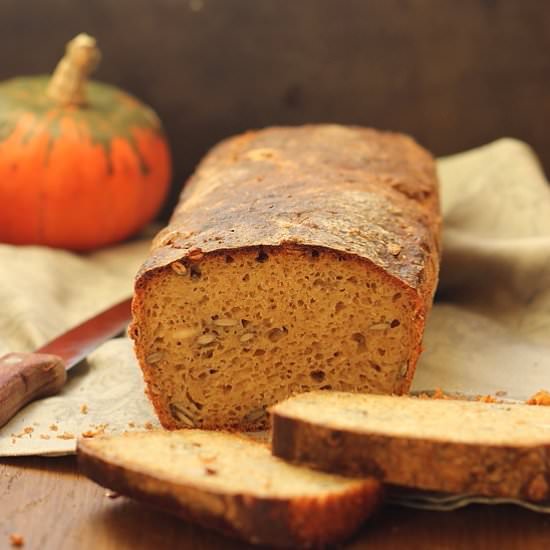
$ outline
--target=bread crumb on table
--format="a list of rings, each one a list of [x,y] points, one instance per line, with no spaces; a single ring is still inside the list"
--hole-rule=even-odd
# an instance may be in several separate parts
[[[135,422],[131,421],[129,422],[128,423],[128,427],[133,428],[135,427]]]
[[[41,433],[40,438],[44,440],[48,440],[52,438],[48,435],[46,434],[42,434]]]
[[[10,542],[13,547],[22,547],[24,544],[24,540],[23,536],[17,533],[12,533],[9,538]]]
[[[107,424],[99,424],[92,427],[94,428],[81,433],[81,436],[85,438],[91,438],[102,435],[105,433],[105,429],[107,428]]]
[[[23,438],[24,436],[29,435],[29,437],[33,437],[31,435],[34,431],[34,427],[27,426],[19,433],[12,433],[10,434],[12,438]]]
[[[432,396],[432,399],[449,399],[449,396],[446,395],[440,387],[436,387],[434,392]]]
[[[59,428],[58,427],[56,424],[51,424],[49,427],[50,430],[53,431],[58,431]]]
[[[550,406],[550,392],[546,390],[540,390],[528,399],[526,402],[529,405],[533,405]]]
[[[56,436],[56,438],[66,440],[75,439],[75,438],[74,434],[67,432],[63,432],[65,433]]]
[[[458,399],[458,397],[452,397],[444,393],[444,392],[440,387],[436,387],[433,391],[429,391],[423,392],[413,396],[414,398],[426,400],[433,399],[443,399],[447,400],[452,399]]]
[[[144,424],[144,428],[147,430],[153,430],[154,428],[153,424],[151,422],[147,422]]]
[[[477,401],[487,403],[495,403],[500,402],[493,396],[489,395],[485,395],[481,396],[481,395],[477,397]]]
[[[88,412],[88,405],[86,404],[82,404],[80,408],[80,412],[83,414],[87,414]]]

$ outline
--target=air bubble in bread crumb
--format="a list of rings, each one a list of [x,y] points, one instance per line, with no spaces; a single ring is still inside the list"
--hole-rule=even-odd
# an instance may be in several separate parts
[[[267,261],[269,257],[267,253],[265,251],[261,250],[260,250],[257,255],[256,257],[256,261],[261,263]]]

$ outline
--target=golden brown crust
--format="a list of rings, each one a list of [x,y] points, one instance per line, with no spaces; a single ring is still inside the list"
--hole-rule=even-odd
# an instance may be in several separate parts
[[[405,377],[398,380],[392,391],[399,393],[408,392],[420,352],[426,316],[430,308],[438,277],[441,226],[435,165],[431,155],[407,136],[363,128],[332,125],[312,125],[293,128],[275,127],[230,138],[219,144],[207,155],[185,187],[179,204],[168,226],[156,237],[151,254],[143,265],[136,278],[133,312],[134,321],[130,332],[136,343],[136,352],[147,383],[154,375],[147,366],[137,333],[146,314],[144,299],[149,287],[176,259],[198,264],[206,256],[230,250],[232,255],[252,250],[277,249],[282,252],[298,247],[329,250],[381,271],[390,280],[410,295],[416,335],[413,341]],[[173,419],[149,388],[149,395],[163,425],[168,428],[176,427]]]
[[[261,245],[276,246],[293,243],[324,247],[365,258],[423,294],[433,292],[433,280],[438,263],[440,222],[437,181],[433,159],[427,152],[406,136],[367,129],[332,125],[318,125],[293,128],[271,128],[231,138],[221,143],[206,156],[186,186],[170,223],[155,239],[152,254],[139,273],[138,278],[149,270],[161,267],[178,258],[186,257],[191,250],[200,249],[203,253]],[[435,266],[428,265],[435,256]]]
[[[550,446],[523,446],[470,444],[376,434],[335,429],[287,416],[275,407],[272,417],[272,452],[276,456],[295,463],[309,466],[323,471],[358,477],[373,475],[382,481],[414,488],[454,493],[479,494],[494,497],[505,497],[538,501],[550,498]]]
[[[319,498],[307,497],[293,499],[263,498],[245,494],[237,495],[210,492],[191,486],[183,486],[107,461],[96,453],[93,447],[84,440],[80,440],[77,449],[79,470],[99,484],[116,492],[144,502],[154,507],[229,536],[253,543],[281,547],[298,548],[323,547],[349,538],[378,507],[382,498],[382,488],[380,483],[373,479],[369,479],[359,486],[343,495],[331,495]],[[200,507],[189,508],[178,495],[184,492],[187,500],[203,503]]]
[[[321,500],[309,499],[304,499],[290,504],[288,513],[290,529],[303,544],[307,541],[314,541],[312,546],[319,547],[345,539],[355,532],[360,525],[378,509],[382,502],[383,490],[381,484],[373,478],[369,478],[364,481],[369,485],[364,486],[353,494],[349,493],[345,499],[334,497]]]

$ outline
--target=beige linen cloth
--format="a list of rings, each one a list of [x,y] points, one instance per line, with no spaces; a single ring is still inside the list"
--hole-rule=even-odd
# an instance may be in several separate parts
[[[503,394],[512,399],[525,399],[541,388],[550,389],[550,187],[532,150],[525,143],[503,138],[486,146],[438,160],[444,220],[444,256],[437,302],[429,318],[425,338],[425,349],[414,381],[413,390],[441,389],[472,394]],[[0,352],[33,350],[61,332],[132,293],[133,276],[148,251],[151,236],[85,256],[46,248],[0,245]],[[48,455],[75,452],[76,438],[87,431],[112,433],[149,428],[159,425],[143,392],[143,383],[128,339],[118,338],[100,347],[87,361],[71,371],[69,383],[61,394],[31,404],[0,431],[0,456],[37,454]]]

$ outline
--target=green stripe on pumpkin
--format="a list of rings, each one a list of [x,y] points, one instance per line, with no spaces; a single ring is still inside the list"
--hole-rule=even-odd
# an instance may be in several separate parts
[[[146,129],[163,137],[163,130],[159,119],[152,109],[132,96],[111,85],[93,81],[87,83],[87,105],[83,107],[66,107],[60,106],[45,94],[50,75],[28,77],[19,77],[0,83],[0,142],[6,140],[12,133],[23,115],[27,113],[35,114],[37,125],[48,115],[55,114],[48,123],[46,129],[50,137],[49,147],[53,146],[53,141],[61,135],[60,120],[68,115],[79,125],[84,125],[88,130],[92,143],[102,145],[109,160],[112,138],[121,138],[129,143],[139,160],[142,173],[148,173],[148,168],[137,148],[134,131],[138,129]],[[25,139],[32,138],[36,129],[31,128]]]

